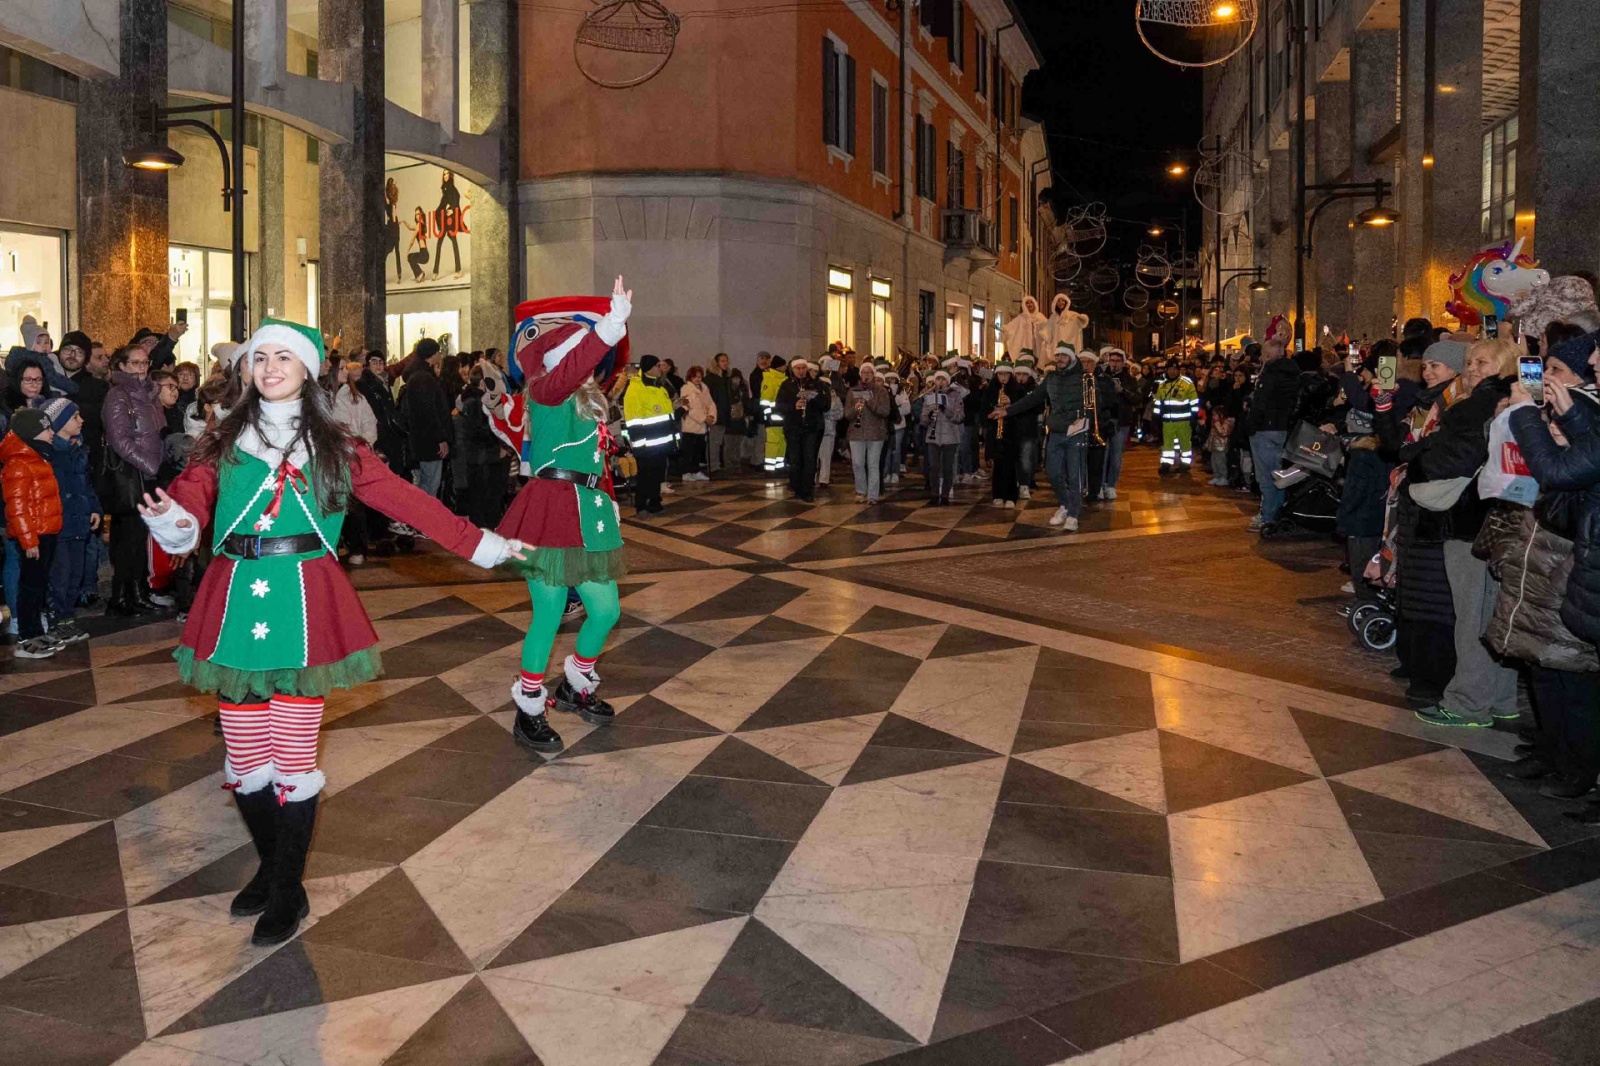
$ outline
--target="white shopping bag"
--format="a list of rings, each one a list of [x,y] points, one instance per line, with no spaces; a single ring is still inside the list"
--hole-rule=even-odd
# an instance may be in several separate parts
[[[1538,495],[1538,485],[1525,463],[1509,426],[1509,409],[1495,417],[1491,423],[1488,444],[1488,457],[1478,477],[1479,496],[1483,499],[1499,499],[1525,506],[1532,506]]]

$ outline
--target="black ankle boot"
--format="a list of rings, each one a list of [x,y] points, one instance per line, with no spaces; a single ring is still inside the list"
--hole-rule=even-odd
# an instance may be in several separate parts
[[[564,677],[554,693],[553,703],[556,708],[564,712],[577,714],[585,721],[598,726],[609,726],[615,719],[615,710],[609,703],[599,698],[592,689],[588,692],[580,692]]]
[[[1596,782],[1596,774],[1592,772],[1563,773],[1557,780],[1544,784],[1540,789],[1540,794],[1550,798],[1567,799],[1576,799],[1584,796],[1594,789]]]
[[[277,807],[275,828],[276,837],[268,900],[255,928],[251,942],[259,947],[280,943],[295,935],[301,920],[309,914],[308,900],[302,884],[302,878],[314,828],[318,797],[314,795],[308,799],[289,802]]]
[[[260,914],[267,909],[275,849],[278,805],[275,792],[270,786],[248,794],[234,792],[235,801],[246,824],[260,861],[258,870],[247,885],[233,898],[229,912],[236,917],[246,917]]]
[[[541,713],[536,715],[518,710],[515,716],[512,733],[516,743],[536,751],[549,754],[562,752],[564,746],[562,738],[549,724],[547,714]]]

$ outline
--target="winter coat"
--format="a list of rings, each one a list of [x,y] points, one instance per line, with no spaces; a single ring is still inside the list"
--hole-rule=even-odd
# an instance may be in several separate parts
[[[484,389],[468,384],[457,397],[458,411],[456,418],[456,440],[452,447],[452,459],[462,471],[473,466],[484,466],[502,462],[502,442],[493,432],[483,403]]]
[[[104,408],[106,446],[148,478],[156,477],[163,457],[162,431],[166,424],[165,413],[159,402],[157,383],[120,370],[113,373],[113,384],[108,392]]]
[[[1423,520],[1434,515],[1419,506],[1402,487],[1397,499],[1396,546],[1396,574],[1400,616],[1406,620],[1433,623],[1453,627],[1455,618],[1453,598],[1445,566],[1443,542],[1437,523]]]
[[[68,538],[86,538],[92,533],[91,524],[92,516],[104,513],[93,489],[89,473],[90,456],[88,450],[80,440],[71,440],[57,434],[52,443],[51,463],[61,500],[62,514],[61,536]]]
[[[451,421],[451,403],[438,376],[425,361],[419,360],[405,376],[405,387],[398,400],[406,425],[412,457],[416,462],[439,460],[439,445],[451,442],[454,437]]]
[[[6,536],[17,541],[25,551],[38,548],[41,536],[58,534],[64,525],[62,501],[51,463],[41,449],[49,449],[50,445],[25,441],[9,431],[0,442],[0,491],[4,497]]]
[[[1498,575],[1501,590],[1484,636],[1485,643],[1496,655],[1518,659],[1552,669],[1573,672],[1600,672],[1600,659],[1593,644],[1575,635],[1561,619],[1561,610],[1574,564],[1572,530],[1551,527],[1567,525],[1581,508],[1581,499],[1569,492],[1542,496],[1535,509],[1518,508],[1515,534],[1501,539],[1490,558],[1491,571]]]
[[[714,399],[708,387],[702,382],[686,382],[679,393],[683,406],[682,431],[686,433],[704,435],[711,424],[719,421],[719,413]]]
[[[803,380],[790,376],[782,382],[776,395],[774,412],[781,421],[786,436],[803,435],[822,435],[827,416],[829,385],[813,376]],[[809,395],[804,410],[799,409],[796,404],[803,391]]]
[[[893,401],[892,395],[882,383],[875,381],[870,387],[859,385],[847,392],[843,402],[843,413],[848,427],[846,439],[852,441],[882,441],[887,439]],[[855,405],[858,400],[864,404],[858,413]]]
[[[714,365],[706,369],[704,383],[715,406],[718,423],[727,426],[733,417],[731,408],[736,384],[730,373],[721,373]]]
[[[1081,362],[1075,359],[1068,366],[1058,361],[1052,370],[1044,374],[1042,382],[1012,404],[1009,415],[1013,417],[1038,409],[1048,403],[1049,409],[1046,425],[1051,433],[1066,434],[1073,423],[1084,416],[1084,368]]]
[[[334,417],[348,432],[371,446],[376,444],[379,434],[377,418],[370,403],[360,391],[359,386],[353,396],[349,386],[340,386],[334,396],[332,405]]]
[[[1507,379],[1489,378],[1479,383],[1472,392],[1442,412],[1436,429],[1420,440],[1400,448],[1400,459],[1407,464],[1407,483],[1421,483],[1463,477],[1472,478],[1458,500],[1448,511],[1436,513],[1443,539],[1471,541],[1475,539],[1482,524],[1487,505],[1478,496],[1475,475],[1487,459],[1487,429],[1499,402],[1510,393]]]
[[[1512,410],[1509,423],[1523,457],[1543,491],[1570,491],[1583,493],[1573,537],[1573,565],[1561,611],[1561,619],[1574,634],[1592,643],[1600,643],[1600,407],[1577,398],[1566,414],[1553,416],[1570,443],[1565,449],[1556,444],[1542,418],[1540,409],[1528,404]]]
[[[1336,530],[1339,535],[1347,537],[1380,537],[1383,532],[1386,497],[1393,465],[1383,458],[1375,447],[1352,447],[1347,454],[1344,485],[1339,504]],[[1373,438],[1362,438],[1370,442]]]
[[[1293,360],[1285,356],[1266,363],[1261,370],[1251,395],[1250,406],[1246,416],[1246,427],[1249,434],[1287,431],[1290,427],[1300,392],[1300,370]]]
[[[967,391],[961,386],[952,384],[942,389],[936,389],[925,394],[922,400],[921,421],[925,429],[926,444],[941,446],[961,444],[963,436],[963,425],[968,396]],[[939,406],[939,396],[944,396],[944,407]]]
[[[104,442],[104,405],[110,387],[109,383],[95,377],[85,368],[69,376],[78,391],[76,401],[84,422],[82,441],[90,456],[91,462],[98,453]]]

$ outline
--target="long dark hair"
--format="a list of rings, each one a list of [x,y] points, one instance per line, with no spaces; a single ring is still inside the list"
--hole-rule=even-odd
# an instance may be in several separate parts
[[[348,489],[348,470],[356,455],[355,439],[334,419],[331,396],[309,373],[302,387],[300,419],[296,436],[284,450],[286,454],[294,450],[295,443],[302,444],[312,457],[309,469],[305,471],[321,513],[331,514],[344,508]],[[241,433],[248,427],[265,439],[261,424],[261,396],[249,375],[241,375],[246,381],[241,398],[226,416],[200,437],[194,447],[190,461],[215,465],[239,462],[234,447]]]

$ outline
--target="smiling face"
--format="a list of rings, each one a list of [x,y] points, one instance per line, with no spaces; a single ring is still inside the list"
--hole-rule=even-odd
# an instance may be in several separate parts
[[[1434,387],[1451,380],[1457,376],[1456,370],[1444,364],[1434,361],[1424,361],[1422,369],[1424,383],[1430,387]]]
[[[36,366],[29,365],[23,369],[19,378],[19,390],[23,397],[30,400],[37,398],[43,393],[45,385],[45,377],[42,371]]]
[[[277,402],[294,399],[300,396],[307,374],[305,366],[294,352],[283,346],[268,343],[261,345],[256,349],[251,369],[252,381],[257,391],[268,401]]]

